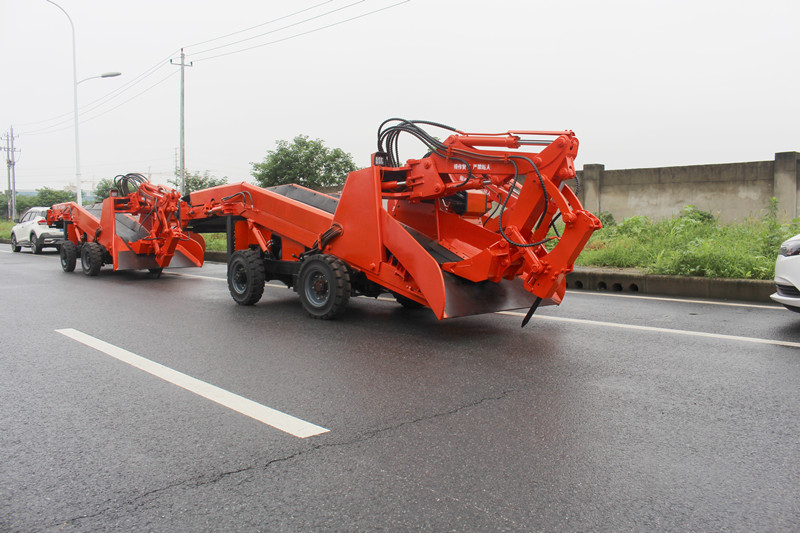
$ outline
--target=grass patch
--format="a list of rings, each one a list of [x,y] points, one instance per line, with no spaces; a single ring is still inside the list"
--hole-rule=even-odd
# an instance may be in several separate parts
[[[800,218],[788,224],[778,223],[776,216],[776,204],[774,200],[763,217],[734,224],[722,224],[711,214],[688,205],[677,217],[657,221],[641,216],[635,216],[618,223],[607,213],[598,214],[604,224],[603,229],[595,232],[576,261],[576,265],[638,268],[648,273],[669,275],[771,280],[774,276],[775,259],[782,242],[800,232]],[[208,251],[227,251],[227,246],[225,233],[203,234]],[[9,239],[13,221],[0,221],[0,238]]]
[[[15,223],[11,221],[0,221],[0,238],[7,239],[11,239],[11,230]]]
[[[204,233],[202,235],[205,240],[206,244],[206,251],[218,251],[227,252],[227,238],[225,233]]]
[[[677,217],[657,221],[641,216],[631,217],[618,224],[606,216],[604,228],[594,234],[575,264],[585,266],[634,267],[650,273],[669,275],[768,280],[773,278],[775,262],[780,245],[783,241],[800,232],[800,218],[788,224],[778,223],[776,217],[776,203],[774,200],[763,217],[734,224],[722,224],[711,214],[688,205]]]

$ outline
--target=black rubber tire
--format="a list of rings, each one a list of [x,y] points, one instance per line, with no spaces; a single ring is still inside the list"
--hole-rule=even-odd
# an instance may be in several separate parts
[[[70,241],[66,241],[60,245],[60,260],[63,272],[73,272],[76,266],[77,257],[78,253],[76,245]]]
[[[788,304],[784,304],[784,306],[789,310],[798,313],[800,313],[800,307],[787,305]]]
[[[299,272],[297,289],[302,304],[307,313],[313,318],[325,320],[335,318],[345,309],[349,301],[351,290],[351,283],[348,268],[344,262],[332,255],[313,255],[304,261]]]
[[[81,251],[81,264],[83,272],[88,276],[97,276],[103,264],[104,250],[103,246],[95,242],[88,242],[83,244]]]
[[[12,233],[11,237],[11,241],[12,251],[16,253],[17,253],[21,251],[21,246],[17,244],[17,241],[16,236]]]
[[[42,250],[42,245],[34,233],[33,232],[30,236],[30,241],[31,249],[32,253],[37,254],[41,254]]]
[[[152,268],[148,269],[149,275],[150,278],[156,279],[160,278],[161,275],[163,271],[163,268],[158,267],[160,268]]]
[[[421,309],[425,307],[424,305],[416,301],[406,297],[396,294],[394,294],[396,301],[406,309],[412,310]]]
[[[235,252],[231,257],[227,274],[229,291],[234,301],[241,305],[252,305],[259,301],[263,295],[266,277],[264,263],[260,251],[247,249]]]

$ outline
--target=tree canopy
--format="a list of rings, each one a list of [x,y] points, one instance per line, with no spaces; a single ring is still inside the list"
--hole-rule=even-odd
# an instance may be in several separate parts
[[[276,142],[278,148],[269,151],[261,163],[250,163],[253,169],[252,174],[260,187],[268,187],[292,183],[313,189],[325,187],[333,187],[343,184],[349,172],[357,169],[351,155],[338,148],[333,149],[326,147],[321,139],[311,140],[305,135],[297,135],[291,143],[282,139]]]
[[[45,187],[36,190],[37,195],[21,194],[17,193],[16,198],[17,215],[20,216],[28,209],[36,206],[49,207],[55,204],[71,201],[76,201],[76,193],[65,190],[57,190]],[[0,196],[0,218],[8,218],[11,216],[8,212],[8,195],[3,192]]]
[[[228,181],[228,177],[217,178],[210,174],[207,169],[202,175],[198,172],[190,173],[192,172],[187,171],[185,179],[186,188],[185,193],[186,194],[199,190],[226,184]],[[177,189],[180,189],[180,179],[177,175],[174,180],[169,180],[167,181]]]
[[[96,202],[100,202],[109,196],[110,190],[114,187],[112,179],[108,178],[102,178],[97,184],[94,190],[94,198]]]
[[[46,187],[44,187],[37,190],[36,200],[38,203],[34,205],[46,206],[48,207],[56,204],[65,202],[76,201],[76,193],[65,190],[57,190]]]

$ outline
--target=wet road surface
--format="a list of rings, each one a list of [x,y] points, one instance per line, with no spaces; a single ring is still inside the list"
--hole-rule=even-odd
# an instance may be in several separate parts
[[[97,278],[61,272],[57,254],[12,254],[5,245],[0,251],[3,325],[0,406],[0,531],[411,531],[795,531],[800,519],[800,316],[772,305],[631,297],[570,291],[561,306],[540,309],[525,330],[520,328],[523,312],[437,321],[429,311],[407,311],[392,301],[356,298],[339,321],[321,322],[306,317],[295,294],[284,287],[268,287],[261,302],[252,307],[237,306],[228,295],[224,265],[168,271],[158,280],[143,273],[102,271]],[[196,381],[326,430],[303,439],[186,387]],[[121,358],[77,341],[64,331],[75,331],[113,347]],[[125,353],[149,362],[134,367]]]

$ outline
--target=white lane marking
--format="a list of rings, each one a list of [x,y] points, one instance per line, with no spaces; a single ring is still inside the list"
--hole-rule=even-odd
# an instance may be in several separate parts
[[[612,293],[604,292],[580,290],[568,290],[567,292],[571,294],[581,294],[597,296],[603,296],[619,298],[625,298],[640,299],[686,303],[697,303],[713,305],[727,306],[777,310],[784,310],[783,306],[771,305],[766,305],[726,302],[701,299],[692,299],[665,297],[637,295],[616,294]]]
[[[180,273],[176,272],[163,272],[163,275],[169,275],[183,277],[212,280],[219,281],[227,282],[227,278],[223,278],[193,274]]]
[[[702,332],[696,331],[665,328],[597,321],[591,320],[539,315],[532,318],[534,319],[556,321],[615,328],[661,333],[665,333],[718,339],[761,344],[774,345],[796,348],[800,348],[800,342],[795,342],[749,337]],[[519,317],[524,317],[525,313],[510,311],[502,311],[497,314]]]
[[[602,326],[656,332],[660,332],[702,337],[724,339],[745,342],[775,345],[800,348],[800,343],[748,337],[682,330],[625,324],[559,317],[554,317],[534,314],[534,318],[549,320],[598,325]],[[616,295],[601,293],[598,295],[670,301],[684,303],[707,304],[740,307],[752,307],[783,311],[783,307],[763,306],[748,304],[741,304],[711,301],[707,300],[695,300],[626,295]],[[510,311],[500,311],[495,314],[524,317],[525,313]],[[226,281],[225,279],[185,274],[175,274],[182,276],[198,277],[222,281]],[[396,301],[392,297],[378,297],[377,300],[388,301]],[[568,291],[577,294],[596,294],[582,291]],[[286,287],[284,285],[268,285],[274,288]]]
[[[581,290],[568,290],[567,292],[571,294],[578,294],[596,296],[602,296],[618,298],[628,298],[671,302],[701,304],[734,307],[754,308],[771,310],[784,311],[783,306],[738,303],[700,299],[692,299],[652,296],[619,294]],[[213,280],[227,282],[225,278],[173,272],[168,273],[177,276]],[[273,284],[267,283],[267,286],[285,288],[285,284]],[[393,297],[386,300],[394,301]],[[378,298],[379,300],[384,298]]]
[[[116,359],[228,408],[275,428],[300,438],[305,438],[328,432],[329,430],[258,403],[187,375],[71,328],[55,330],[55,331],[85,345],[100,351]]]

